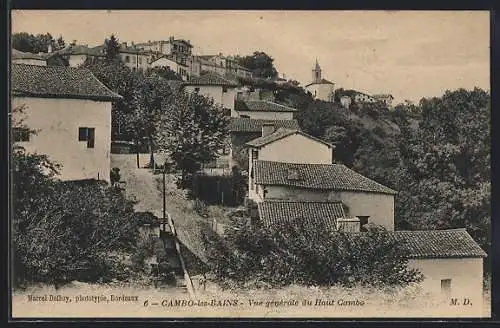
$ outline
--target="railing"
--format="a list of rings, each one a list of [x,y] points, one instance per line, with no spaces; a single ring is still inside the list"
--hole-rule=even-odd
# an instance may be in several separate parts
[[[167,221],[170,228],[175,238],[175,246],[180,262],[184,275],[184,279],[186,283],[186,287],[191,297],[195,296],[193,283],[186,269],[184,261],[181,253],[180,244],[177,237],[177,233],[172,219],[169,213],[167,213]]]

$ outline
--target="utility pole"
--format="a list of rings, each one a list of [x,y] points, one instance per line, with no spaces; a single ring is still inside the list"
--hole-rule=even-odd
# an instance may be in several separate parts
[[[166,162],[165,160],[162,174],[163,186],[163,222],[163,230],[166,231]]]

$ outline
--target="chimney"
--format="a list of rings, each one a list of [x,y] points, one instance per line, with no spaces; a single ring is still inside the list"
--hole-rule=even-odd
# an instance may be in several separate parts
[[[48,46],[48,53],[52,53],[52,46],[50,43]]]
[[[275,127],[273,123],[264,123],[262,126],[262,137],[269,135],[275,132]]]
[[[360,230],[360,222],[359,218],[355,217],[353,218],[337,218],[336,222],[337,226],[337,230],[341,232],[359,232]]]

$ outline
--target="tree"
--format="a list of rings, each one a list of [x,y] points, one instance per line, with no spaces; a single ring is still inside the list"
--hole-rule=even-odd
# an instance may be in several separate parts
[[[188,175],[195,173],[200,167],[200,164],[209,162],[217,158],[220,151],[223,147],[227,134],[228,117],[224,115],[221,105],[214,104],[213,100],[202,96],[196,93],[188,94],[180,90],[174,97],[164,114],[159,123],[156,136],[158,148],[168,153],[178,169],[182,172],[181,184],[182,188],[186,188]]]
[[[112,34],[109,39],[105,39],[104,45],[105,45],[104,51],[107,60],[114,60],[118,57],[120,48],[119,41],[117,37],[113,34]]]
[[[235,217],[225,230],[225,235],[221,237],[211,234],[204,235],[211,271],[219,282],[243,287],[249,283],[262,282],[277,287],[295,284],[310,286],[331,286],[337,284],[345,286],[361,285],[378,287],[391,286],[404,286],[413,282],[419,282],[423,279],[421,273],[408,267],[408,250],[405,245],[395,240],[393,236],[382,228],[371,229],[367,232],[356,234],[332,231],[320,226],[312,225],[302,218],[294,219],[272,227],[263,227],[247,218]]]
[[[18,33],[13,33],[11,40],[13,48],[23,52],[37,53],[42,52],[48,53],[49,44],[53,50],[64,49],[65,43],[61,35],[56,41],[50,33],[33,35],[25,32]]]
[[[235,58],[239,65],[243,66],[251,70],[254,77],[269,79],[273,79],[277,77],[278,73],[276,69],[273,64],[274,59],[268,55],[264,52],[259,51],[255,51],[252,55],[242,57],[238,56]]]
[[[400,145],[401,157],[401,165],[396,175],[398,179],[397,183],[400,191],[396,204],[396,223],[408,223],[415,229],[467,228],[475,240],[488,252],[490,245],[490,223],[491,219],[490,200],[491,185],[490,152],[490,96],[486,91],[476,88],[470,91],[462,89],[446,92],[441,98],[422,99],[418,107],[422,117],[417,129],[404,127]]]

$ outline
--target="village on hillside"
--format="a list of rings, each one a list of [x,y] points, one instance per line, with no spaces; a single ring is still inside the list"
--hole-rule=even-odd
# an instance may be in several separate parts
[[[97,47],[54,39],[42,51],[30,52],[14,44],[11,53],[11,101],[14,184],[13,230],[15,241],[14,286],[42,283],[62,288],[74,282],[97,283],[137,282],[152,289],[172,288],[188,299],[202,299],[219,288],[284,288],[288,286],[403,288],[418,286],[418,298],[427,295],[449,311],[463,311],[464,304],[482,314],[484,303],[484,282],[488,274],[488,218],[481,213],[487,197],[477,200],[477,209],[461,203],[453,189],[423,189],[428,188],[450,188],[451,180],[438,181],[437,174],[446,175],[454,155],[440,157],[430,165],[431,157],[442,154],[417,143],[430,133],[417,130],[423,120],[432,118],[432,102],[394,104],[389,89],[383,94],[370,94],[337,85],[320,66],[321,59],[311,63],[311,80],[304,86],[274,69],[270,55],[257,51],[249,56],[224,54],[200,55],[193,52],[193,42],[175,37],[141,43],[122,43],[114,34]],[[457,90],[442,97],[476,98],[480,108],[490,96],[480,90]],[[479,172],[464,173],[464,190],[486,192],[485,185],[475,186]],[[436,201],[437,208],[424,200],[446,194],[452,201]],[[448,101],[444,99],[437,108],[443,111]],[[408,141],[405,149],[399,142],[409,135]],[[463,312],[474,317],[478,312]]]

